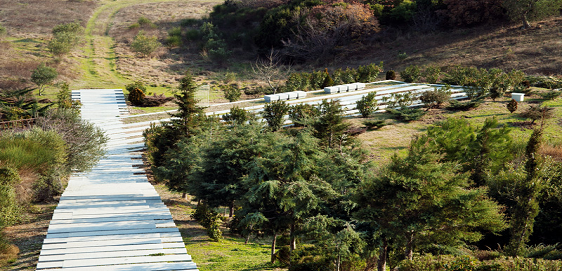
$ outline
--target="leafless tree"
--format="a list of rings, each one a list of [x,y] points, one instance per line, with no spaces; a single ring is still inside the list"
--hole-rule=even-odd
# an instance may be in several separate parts
[[[283,65],[278,53],[271,49],[270,54],[265,58],[258,58],[255,63],[252,67],[253,72],[258,79],[265,82],[273,92],[275,94],[278,90],[280,86],[282,80],[286,78],[290,72],[290,66],[286,65]]]

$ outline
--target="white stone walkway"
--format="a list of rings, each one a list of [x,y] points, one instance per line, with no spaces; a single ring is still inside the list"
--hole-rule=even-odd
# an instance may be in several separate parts
[[[122,90],[93,89],[73,91],[73,99],[79,99],[82,103],[82,117],[93,122],[105,130],[110,138],[108,145],[108,155],[90,172],[71,177],[68,186],[61,197],[59,204],[54,212],[40,255],[37,270],[196,270],[196,264],[191,261],[191,256],[187,254],[182,238],[172,219],[171,214],[141,170],[135,169],[132,165],[141,163],[140,154],[131,153],[142,148],[142,129],[129,129],[119,121],[118,116],[127,110]]]

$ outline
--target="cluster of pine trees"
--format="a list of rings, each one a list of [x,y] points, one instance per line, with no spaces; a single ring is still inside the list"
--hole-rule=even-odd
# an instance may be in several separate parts
[[[221,220],[227,220],[231,232],[250,238],[267,237],[271,242],[271,262],[279,261],[290,266],[290,270],[374,270],[385,270],[388,263],[393,267],[405,260],[412,260],[415,253],[459,254],[471,244],[501,246],[506,256],[524,256],[536,221],[542,226],[548,221],[559,221],[556,215],[549,217],[547,209],[562,203],[557,187],[562,179],[562,164],[539,154],[543,127],[537,128],[529,140],[525,151],[518,155],[507,126],[500,127],[495,119],[487,119],[482,126],[472,125],[464,119],[449,119],[429,128],[427,132],[412,139],[406,156],[395,155],[387,165],[373,163],[359,141],[346,133],[347,128],[338,102],[324,102],[312,117],[303,116],[300,124],[290,128],[270,127],[249,114],[242,114],[235,109],[226,125],[211,117],[206,117],[194,98],[196,85],[189,74],[181,82],[178,97],[179,110],[172,122],[153,127],[145,132],[149,155],[156,178],[166,182],[170,189],[192,195],[199,203],[195,216],[207,229],[212,238],[219,240]],[[230,220],[220,215],[219,207],[229,207]],[[236,116],[243,116],[243,121],[235,121]],[[560,223],[550,230],[560,229]],[[545,234],[546,227],[539,230]]]

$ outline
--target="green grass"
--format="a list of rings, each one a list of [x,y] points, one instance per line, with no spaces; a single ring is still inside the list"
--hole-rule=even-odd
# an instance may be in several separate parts
[[[209,239],[201,240],[193,240],[190,238],[184,238],[184,242],[187,250],[198,267],[202,271],[210,270],[215,271],[248,270],[276,270],[278,266],[269,264],[270,256],[270,248],[269,244],[252,243],[245,245],[242,238],[227,237],[219,242],[213,242]]]
[[[527,120],[518,115],[535,102],[544,101],[544,104],[554,108],[554,117],[546,122],[547,125],[544,131],[544,138],[546,142],[552,145],[562,145],[562,106],[562,97],[548,102],[536,95],[530,97],[525,97],[524,101],[519,103],[517,112],[509,113],[506,106],[510,98],[506,97],[494,101],[488,100],[477,108],[469,111],[462,111],[454,112],[446,110],[435,111],[425,116],[419,121],[415,121],[410,123],[406,123],[393,120],[386,120],[393,125],[385,126],[378,130],[371,131],[364,134],[359,137],[369,149],[373,160],[382,163],[388,160],[394,153],[405,154],[410,141],[414,135],[425,132],[428,126],[437,121],[447,118],[465,118],[472,124],[481,127],[485,120],[489,118],[495,117],[500,125],[507,125],[512,128],[510,134],[515,145],[515,151],[522,154],[529,138],[532,132],[532,129],[514,126],[513,124]],[[349,120],[353,125],[359,126],[363,126],[362,121],[367,120],[362,118],[353,118]],[[377,113],[372,118],[381,118],[390,119],[389,115],[385,113]]]

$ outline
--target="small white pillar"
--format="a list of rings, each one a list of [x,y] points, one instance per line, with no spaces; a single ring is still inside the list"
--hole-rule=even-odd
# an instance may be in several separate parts
[[[524,101],[524,95],[526,94],[522,93],[511,93],[511,95],[512,99],[513,99],[518,102],[520,102]]]

